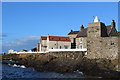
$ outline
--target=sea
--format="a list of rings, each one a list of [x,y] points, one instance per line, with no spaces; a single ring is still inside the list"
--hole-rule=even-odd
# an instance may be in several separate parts
[[[30,80],[37,79],[42,79],[40,80],[45,79],[69,79],[67,80],[72,79],[76,78],[74,79],[78,78],[76,79],[81,78],[85,78],[85,76],[82,72],[78,71],[66,73],[62,73],[50,72],[39,72],[37,71],[33,68],[27,67],[23,65],[19,65],[13,64],[12,65],[9,63],[7,64],[0,64],[0,78],[4,80],[11,80],[9,79],[13,80],[14,79],[15,80],[20,79],[21,80],[26,79],[24,80],[28,79],[32,79]]]

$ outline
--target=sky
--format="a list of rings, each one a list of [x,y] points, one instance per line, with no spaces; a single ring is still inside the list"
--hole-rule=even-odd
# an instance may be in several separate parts
[[[73,29],[73,31],[79,31],[80,25],[84,25],[86,28],[88,23],[92,23],[94,18],[93,16],[98,16],[101,22],[105,23],[106,25],[110,25],[112,20],[114,19],[116,22],[117,28],[118,30],[118,3],[116,2],[3,2],[2,5],[2,34],[1,34],[3,42],[1,43],[3,44],[2,49],[3,52],[7,52],[7,50],[12,49],[16,50],[17,51],[22,49],[26,49],[28,50],[33,48],[37,46],[35,45],[39,42],[40,36],[47,36],[48,34],[54,36],[67,36],[71,29]]]
[[[118,2],[120,0],[1,0],[4,2]]]

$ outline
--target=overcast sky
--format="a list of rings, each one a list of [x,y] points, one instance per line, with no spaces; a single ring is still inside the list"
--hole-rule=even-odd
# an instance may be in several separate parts
[[[83,24],[86,28],[87,26],[87,24],[93,22],[93,16],[98,16],[101,22],[103,22],[107,25],[110,25],[112,20],[114,19],[116,22],[117,26],[116,26],[118,30],[118,3],[116,2],[83,2],[85,3],[81,2],[15,2],[7,3],[9,2],[4,2],[2,5],[2,18],[3,34],[0,35],[1,36],[3,36],[3,52],[5,52],[9,49],[19,50],[24,49],[30,49],[36,47],[36,45],[39,41],[40,36],[46,36],[49,34],[53,36],[67,36],[68,33],[71,29],[76,30],[78,31],[81,24]]]

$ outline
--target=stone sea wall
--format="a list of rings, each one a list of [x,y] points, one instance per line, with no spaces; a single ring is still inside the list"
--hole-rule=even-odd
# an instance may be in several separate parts
[[[68,72],[81,71],[87,75],[98,76],[107,77],[105,76],[110,77],[118,77],[118,74],[120,73],[117,72],[118,68],[118,60],[116,59],[111,60],[102,58],[96,59],[91,59],[87,58],[87,56],[83,55],[86,53],[84,52],[53,52],[51,53],[32,54],[19,54],[7,55],[3,55],[3,60],[11,60],[11,59],[15,61],[18,61],[17,65],[18,64],[25,65],[27,67],[32,67],[36,69],[37,71],[46,72]]]
[[[118,38],[116,37],[105,37],[103,38],[95,38],[91,40],[91,38],[89,38],[87,39],[88,43],[87,43],[88,57],[92,59],[99,58],[101,58],[112,59],[110,60],[114,59],[118,59],[118,51],[119,47],[118,42]]]

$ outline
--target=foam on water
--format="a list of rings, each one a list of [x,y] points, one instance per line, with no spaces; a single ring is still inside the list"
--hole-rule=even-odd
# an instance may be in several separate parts
[[[19,65],[14,64],[13,67],[19,67]]]
[[[27,68],[23,65],[19,66],[22,68]]]
[[[34,70],[31,68],[27,68],[23,65],[19,66],[21,65],[15,65],[17,64],[12,65],[8,66],[10,65],[3,64],[2,67],[3,65],[2,70],[3,70],[2,73],[3,74],[2,77],[5,78],[83,78],[84,76],[85,75],[76,72],[70,73],[62,73],[48,72],[39,72],[35,70]]]

